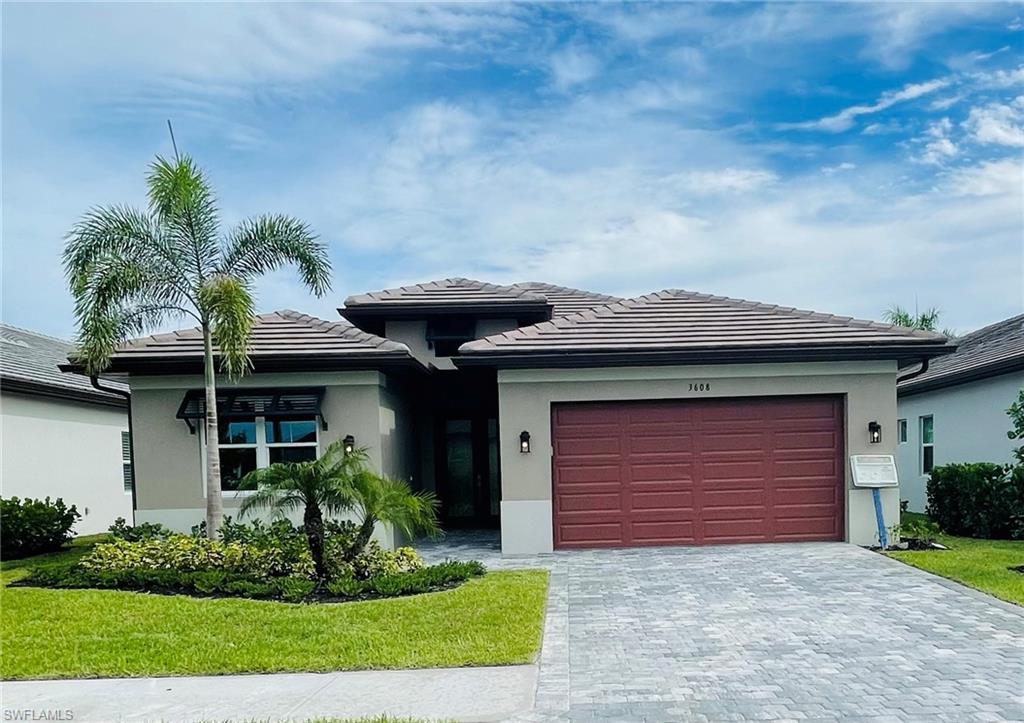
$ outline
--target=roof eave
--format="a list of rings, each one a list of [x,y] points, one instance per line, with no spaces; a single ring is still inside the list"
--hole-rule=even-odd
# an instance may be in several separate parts
[[[998,376],[1020,370],[1024,370],[1024,356],[1022,356],[972,368],[928,378],[913,379],[897,386],[897,397],[905,397],[955,386]]]
[[[519,317],[525,314],[536,314],[548,319],[555,305],[545,302],[530,301],[435,303],[430,304],[395,302],[381,302],[361,303],[340,307],[336,310],[343,317],[351,321],[358,319],[385,317],[400,319],[421,318],[425,316],[474,314],[479,315],[511,315]]]
[[[880,360],[914,361],[944,355],[951,351],[948,345],[914,344],[902,345],[878,345],[795,347],[739,349],[662,350],[615,352],[588,351],[538,352],[528,353],[468,352],[452,358],[458,367],[491,366],[504,368],[584,367],[678,365],[706,363],[756,363],[779,362]]]
[[[0,388],[3,392],[42,397],[64,401],[70,401],[88,404],[126,409],[128,405],[127,398],[118,395],[102,393],[98,391],[74,388],[55,384],[50,384],[5,375],[0,378]]]
[[[426,367],[406,351],[334,355],[315,354],[301,355],[251,355],[252,373],[295,372],[302,371],[373,371],[406,370],[414,372],[427,372]],[[167,358],[162,356],[148,357],[138,357],[127,359],[114,359],[106,371],[110,373],[150,376],[203,373],[203,358],[198,356]],[[62,370],[78,373],[85,373],[82,368],[73,364],[62,365]]]

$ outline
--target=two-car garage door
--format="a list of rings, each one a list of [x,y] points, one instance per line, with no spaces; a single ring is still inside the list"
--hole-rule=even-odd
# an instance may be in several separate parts
[[[771,397],[740,399],[564,404],[553,407],[554,544],[557,548],[682,544],[842,540],[844,525],[843,409],[841,399],[834,397]]]

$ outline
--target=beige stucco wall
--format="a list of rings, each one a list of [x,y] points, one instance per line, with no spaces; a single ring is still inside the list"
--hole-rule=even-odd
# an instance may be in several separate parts
[[[128,413],[122,409],[6,393],[0,396],[0,473],[0,494],[5,497],[62,498],[67,505],[75,505],[82,517],[74,528],[74,534],[83,535],[105,531],[118,516],[132,520],[132,501],[130,492],[125,492],[123,482],[121,433],[128,430]]]
[[[175,417],[186,390],[202,387],[202,378],[197,376],[169,376],[165,377],[133,377],[133,430],[135,435],[137,520],[159,522],[184,531],[204,518],[206,502],[201,433],[191,434],[185,422]],[[357,446],[366,447],[372,468],[401,476],[410,456],[404,427],[392,409],[396,405],[385,376],[376,372],[337,372],[251,375],[235,386],[253,387],[326,386],[322,409],[329,428],[319,430],[319,450],[351,433],[355,438]],[[225,514],[234,515],[245,493],[224,492]],[[390,545],[390,536],[380,531],[379,540]],[[231,386],[224,380],[218,380],[221,388]]]
[[[844,396],[846,443],[846,454],[894,454],[896,409],[895,383],[897,368],[895,362],[808,363],[539,370],[503,370],[498,374],[502,472],[502,546],[507,555],[551,550],[551,404],[557,402],[708,398],[787,395],[832,394]],[[854,489],[847,464],[846,540],[859,545],[877,544],[877,531],[870,489]],[[899,489],[886,489],[882,491],[884,516],[890,525],[899,521]],[[874,419],[883,425],[883,441],[879,444],[869,444],[867,424]],[[524,430],[531,432],[531,454],[519,453],[519,433]],[[690,392],[690,383],[710,383],[710,392]]]

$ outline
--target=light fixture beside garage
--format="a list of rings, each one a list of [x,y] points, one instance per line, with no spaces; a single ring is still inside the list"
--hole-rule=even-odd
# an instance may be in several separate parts
[[[349,434],[343,438],[343,448],[345,455],[350,454],[354,451],[355,447],[355,439],[353,435]]]
[[[525,454],[526,453],[530,453],[530,433],[525,430],[520,433],[520,452]]]
[[[881,442],[882,432],[882,426],[876,421],[872,421],[868,423],[869,439],[870,443],[875,444]]]

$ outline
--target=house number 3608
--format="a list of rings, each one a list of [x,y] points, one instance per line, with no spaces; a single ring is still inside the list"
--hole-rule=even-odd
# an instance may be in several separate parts
[[[701,383],[689,383],[689,391],[694,392],[701,392],[710,391],[711,387],[710,383],[705,382]]]

